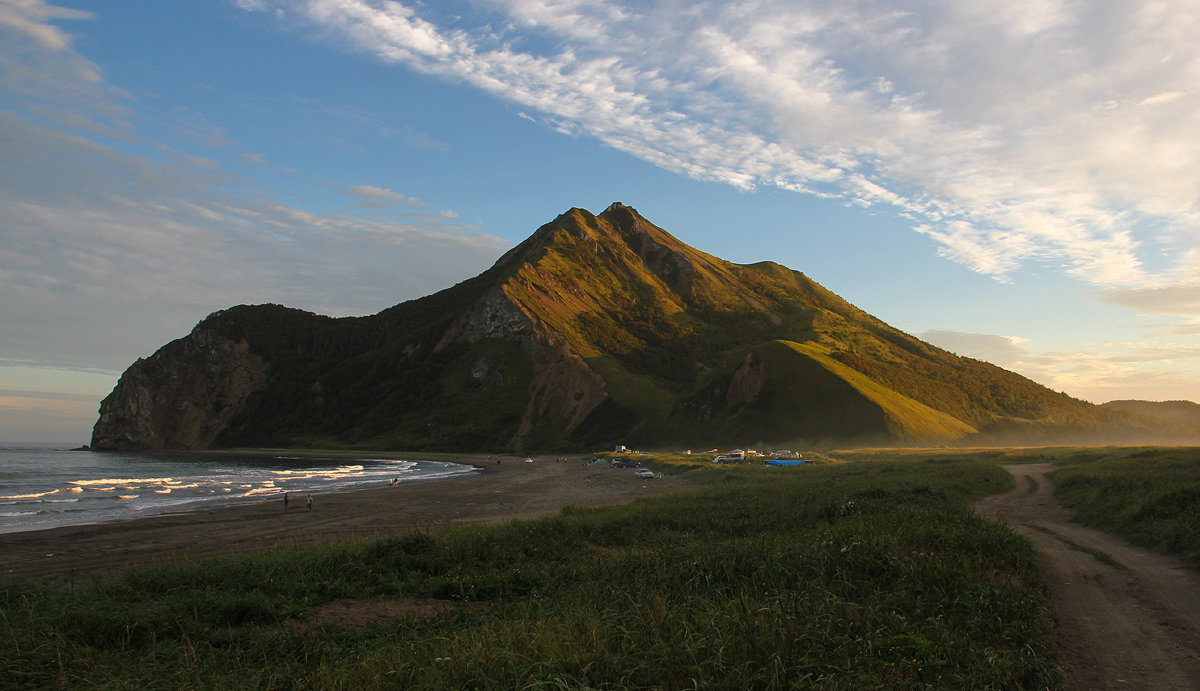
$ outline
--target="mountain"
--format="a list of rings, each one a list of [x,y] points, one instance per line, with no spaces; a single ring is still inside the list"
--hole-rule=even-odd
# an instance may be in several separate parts
[[[914,338],[859,310],[804,275],[772,262],[736,265],[690,247],[618,202],[599,215],[573,208],[539,229],[483,273],[446,290],[363,317],[333,318],[275,305],[239,306],[211,314],[184,337],[131,366],[101,406],[91,445],[98,450],[264,446],[480,451],[592,449],[615,443],[703,447],[752,444],[899,443],[1074,440],[1193,433],[1196,425],[1091,405],[984,362],[957,356]]]
[[[1175,421],[1187,425],[1200,426],[1200,404],[1189,401],[1180,400],[1155,402],[1138,400],[1117,400],[1101,404],[1105,408],[1130,412],[1146,417]]]

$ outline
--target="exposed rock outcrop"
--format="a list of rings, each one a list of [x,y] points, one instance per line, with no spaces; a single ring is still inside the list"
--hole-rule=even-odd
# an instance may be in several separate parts
[[[148,358],[138,360],[123,375],[114,391],[101,402],[99,421],[94,426],[91,448],[102,450],[206,449],[233,417],[244,411],[247,399],[265,382],[269,367],[261,358],[249,352],[248,343],[221,338],[208,329],[197,328],[190,335],[169,344]]]

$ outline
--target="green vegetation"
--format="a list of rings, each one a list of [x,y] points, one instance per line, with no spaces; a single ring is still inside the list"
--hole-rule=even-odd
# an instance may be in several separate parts
[[[1057,461],[1058,468],[1049,475],[1055,483],[1055,495],[1063,504],[1077,511],[1077,520],[1094,527],[1122,535],[1135,543],[1176,554],[1194,566],[1200,567],[1200,448],[1169,447],[1155,448],[1124,447],[1080,450]]]
[[[962,421],[947,414],[933,409],[917,401],[884,386],[861,373],[833,360],[823,348],[810,344],[787,343],[788,347],[811,358],[832,373],[838,376],[862,395],[880,407],[892,422],[894,438],[904,440],[936,439],[947,440],[960,439],[977,431]]]
[[[969,498],[1011,487],[1011,478],[995,465],[966,458],[916,456],[800,469],[704,468],[704,489],[601,509],[567,509],[548,519],[413,534],[376,541],[270,552],[256,556],[131,571],[120,578],[70,590],[28,583],[0,583],[0,684],[16,687],[213,688],[837,688],[1058,688],[1063,683],[1050,644],[1050,623],[1030,542],[966,509]],[[355,625],[311,622],[325,604],[349,599],[378,610],[405,598],[435,598],[448,604],[442,609],[385,616]],[[664,469],[674,460],[650,460]]]

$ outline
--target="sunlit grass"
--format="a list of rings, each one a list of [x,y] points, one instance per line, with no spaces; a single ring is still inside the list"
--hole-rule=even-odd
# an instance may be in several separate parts
[[[1051,476],[1056,486],[1055,496],[1077,512],[1077,519],[1089,525],[1120,534],[1137,543],[1179,555],[1194,566],[1200,567],[1200,448],[1188,447],[1114,447],[1080,450],[1061,460]]]

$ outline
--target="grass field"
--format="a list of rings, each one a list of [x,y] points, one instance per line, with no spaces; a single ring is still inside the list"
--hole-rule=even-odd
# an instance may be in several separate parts
[[[646,499],[618,507],[565,510],[555,517],[315,548],[297,548],[244,557],[133,571],[115,580],[69,589],[28,582],[0,583],[0,685],[12,687],[213,688],[796,688],[1057,688],[1063,683],[1050,641],[1051,625],[1030,542],[966,509],[970,498],[1012,487],[1012,478],[992,462],[945,454],[893,460],[882,454],[867,461],[798,469],[655,467],[694,474],[708,486],[700,492]],[[327,603],[351,600],[367,610],[416,599],[432,606],[345,627],[309,618]]]
[[[1079,521],[1097,528],[1123,535],[1134,543],[1176,554],[1195,567],[1200,568],[1200,447],[1114,447],[1077,450],[1057,461],[1058,468],[1051,475],[1056,487],[1055,494],[1063,504],[1075,510]]]

